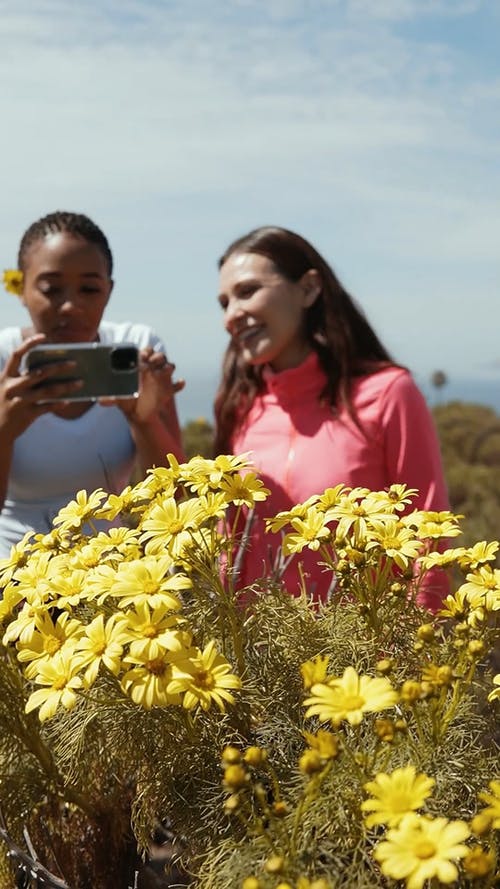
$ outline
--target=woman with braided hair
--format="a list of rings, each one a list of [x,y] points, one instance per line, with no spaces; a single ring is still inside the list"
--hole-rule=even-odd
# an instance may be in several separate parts
[[[102,320],[113,286],[113,260],[108,241],[99,227],[85,215],[68,212],[53,212],[29,226],[21,241],[18,258],[18,293],[30,317],[26,328],[10,327],[0,331],[0,558],[8,556],[11,547],[30,531],[49,532],[55,515],[81,488],[90,492],[97,488],[117,493],[127,484],[136,460],[144,473],[149,466],[162,464],[168,451],[182,457],[179,425],[173,396],[184,384],[172,380],[174,366],[168,362],[161,340],[144,324]],[[78,391],[80,383],[63,381],[71,367],[66,363],[54,363],[40,370],[26,372],[24,358],[32,347],[42,343],[100,342],[104,344],[135,343],[140,351],[139,397],[103,403],[63,400]]]

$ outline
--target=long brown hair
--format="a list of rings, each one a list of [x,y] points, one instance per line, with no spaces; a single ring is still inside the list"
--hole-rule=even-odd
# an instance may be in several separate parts
[[[312,269],[318,271],[322,284],[320,294],[312,305],[305,310],[304,321],[307,340],[315,351],[326,376],[326,384],[321,395],[334,409],[342,404],[354,415],[350,391],[352,378],[394,363],[392,358],[380,341],[363,313],[342,285],[329,265],[310,243],[294,232],[278,227],[261,227],[234,241],[227,249],[219,261],[219,270],[232,254],[255,253],[269,258],[282,276],[294,282],[299,281],[306,272]],[[214,447],[216,453],[230,453],[232,432],[243,420],[250,408],[257,393],[263,389],[262,366],[247,365],[231,341],[223,359],[222,376],[215,401],[216,434]]]

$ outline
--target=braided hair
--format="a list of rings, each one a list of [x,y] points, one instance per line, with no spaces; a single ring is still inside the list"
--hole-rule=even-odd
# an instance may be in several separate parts
[[[25,271],[28,251],[35,243],[53,233],[67,233],[83,239],[99,248],[105,257],[110,278],[112,276],[113,266],[113,259],[107,238],[102,231],[90,218],[83,214],[64,211],[56,211],[44,216],[30,225],[21,239],[18,255],[18,267],[21,271]]]

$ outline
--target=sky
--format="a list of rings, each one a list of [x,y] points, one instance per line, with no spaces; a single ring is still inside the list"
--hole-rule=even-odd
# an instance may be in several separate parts
[[[0,269],[15,267],[19,240],[30,222],[58,208],[86,213],[107,233],[115,259],[115,286],[107,317],[148,322],[160,335],[186,386],[178,401],[181,418],[209,416],[226,339],[217,298],[217,259],[232,240],[259,225],[276,224],[299,231],[326,257],[396,359],[412,370],[423,389],[436,369],[444,370],[452,384],[473,380],[500,392],[500,55],[500,0],[119,0],[0,0],[1,189],[0,212]],[[12,295],[3,294],[1,326],[24,323],[23,309]]]

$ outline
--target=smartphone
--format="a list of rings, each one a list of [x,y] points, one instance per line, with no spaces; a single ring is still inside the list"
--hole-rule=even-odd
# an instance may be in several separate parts
[[[99,343],[63,343],[59,344],[41,344],[33,347],[26,355],[26,368],[31,371],[47,365],[67,361],[74,361],[76,366],[69,376],[57,377],[57,382],[71,382],[80,378],[83,382],[82,387],[73,393],[51,399],[45,398],[44,401],[94,401],[100,398],[128,398],[137,395],[139,386],[139,354],[137,346],[132,343],[126,343],[106,345]],[[46,380],[39,384],[45,386],[50,381]]]

